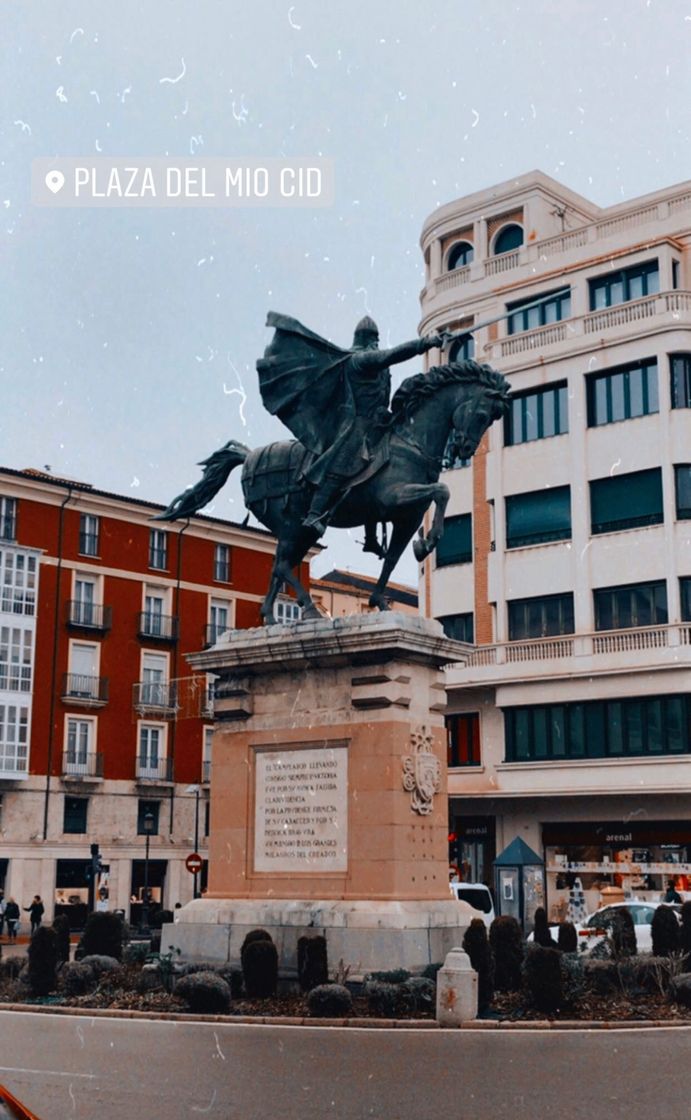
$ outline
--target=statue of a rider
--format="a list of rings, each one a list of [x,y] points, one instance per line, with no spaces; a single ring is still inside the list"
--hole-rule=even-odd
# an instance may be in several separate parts
[[[310,506],[302,525],[322,536],[335,509],[353,484],[373,475],[386,460],[386,434],[391,415],[388,409],[391,389],[390,366],[407,360],[443,343],[440,335],[432,334],[383,351],[378,348],[379,335],[376,323],[367,315],[356,325],[352,347],[344,351],[288,316],[270,312],[266,324],[275,328],[275,335],[257,366],[263,403],[269,412],[279,416],[297,439],[313,454],[303,474],[314,489]],[[376,538],[376,522],[366,525],[365,551],[382,552]]]

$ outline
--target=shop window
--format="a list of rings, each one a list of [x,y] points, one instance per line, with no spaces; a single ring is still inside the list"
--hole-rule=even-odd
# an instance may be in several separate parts
[[[675,465],[675,485],[676,507],[676,515],[678,519],[691,519],[691,465],[687,464]]]
[[[574,605],[572,592],[563,594],[514,600],[508,603],[509,640],[511,641],[574,633]]]
[[[523,228],[519,225],[515,223],[504,225],[498,233],[494,241],[492,251],[494,255],[498,255],[512,251],[518,248],[523,244],[524,238]]]
[[[663,580],[599,589],[593,592],[595,612],[595,630],[614,630],[666,624],[668,619],[666,584]]]
[[[472,612],[458,614],[439,617],[438,620],[441,624],[445,634],[448,638],[470,644],[474,643],[474,617]]]
[[[0,496],[0,539],[7,541],[16,541],[16,523],[17,503],[16,499]]]
[[[512,394],[509,409],[504,418],[504,439],[506,447],[563,434],[568,432],[568,398],[566,381],[518,393]]]
[[[646,470],[608,477],[590,482],[591,532],[597,534],[655,525],[664,522],[661,468]]]
[[[449,253],[447,264],[447,270],[450,271],[469,265],[472,261],[474,256],[474,249],[473,245],[467,242],[462,241],[455,244],[452,248]]]
[[[87,556],[97,556],[99,549],[99,538],[100,522],[97,516],[86,514],[80,514],[79,541],[79,554]]]
[[[87,824],[88,798],[74,797],[65,796],[64,803],[63,832],[67,834],[86,834],[87,830]]]
[[[506,309],[508,314],[507,329],[509,335],[534,329],[569,318],[571,312],[570,295],[570,288],[567,287],[541,296],[535,295],[507,304]],[[541,301],[538,306],[533,306],[537,301]]]
[[[655,359],[648,359],[602,373],[590,375],[586,378],[587,392],[588,426],[594,427],[659,412],[657,372],[657,363]]]
[[[437,567],[468,563],[472,561],[472,517],[470,513],[452,517],[445,518],[443,536],[436,549],[436,561]]]
[[[670,355],[671,401],[673,409],[691,408],[691,353],[678,353]]]
[[[653,260],[640,265],[608,273],[604,276],[589,280],[590,311],[598,310],[644,297],[659,292],[659,275],[658,260]]]
[[[447,738],[447,759],[449,767],[458,767],[477,766],[481,765],[480,730],[479,713],[464,713],[446,716]]]
[[[141,799],[138,801],[137,832],[138,835],[146,835],[147,831],[144,818],[149,814],[153,817],[153,828],[149,831],[149,835],[158,835],[159,831],[159,825],[160,801],[154,800],[145,800]]]
[[[506,498],[506,547],[510,549],[535,544],[571,539],[570,486],[542,489]]]

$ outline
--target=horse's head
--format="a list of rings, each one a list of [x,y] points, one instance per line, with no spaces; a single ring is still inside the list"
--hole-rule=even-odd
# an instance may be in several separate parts
[[[501,418],[508,409],[509,399],[509,384],[503,376],[487,365],[476,365],[477,377],[463,384],[463,392],[459,394],[459,400],[452,414],[451,423],[452,430],[447,452],[452,459],[468,459],[475,453],[482,437],[494,420]]]

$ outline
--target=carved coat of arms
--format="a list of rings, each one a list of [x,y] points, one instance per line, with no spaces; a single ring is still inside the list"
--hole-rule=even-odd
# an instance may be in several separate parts
[[[439,761],[432,749],[433,740],[431,731],[424,725],[413,730],[410,737],[413,753],[403,759],[403,788],[411,794],[411,809],[422,815],[427,815],[432,812],[434,794],[440,791],[441,783],[441,769]]]

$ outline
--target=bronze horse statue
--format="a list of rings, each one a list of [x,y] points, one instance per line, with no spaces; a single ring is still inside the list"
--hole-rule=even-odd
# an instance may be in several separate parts
[[[387,611],[386,586],[395,566],[419,527],[430,504],[435,503],[432,525],[426,537],[421,528],[412,548],[419,562],[431,553],[442,537],[449,490],[439,479],[446,453],[451,458],[471,458],[488,426],[502,415],[508,406],[509,386],[505,378],[490,367],[470,360],[435,367],[405,379],[392,398],[390,423],[382,438],[383,446],[375,457],[375,471],[369,470],[353,484],[336,507],[329,525],[338,528],[351,528],[375,522],[392,523],[393,528],[380,575],[369,601],[372,607]],[[318,541],[318,532],[303,525],[313,488],[303,477],[313,456],[296,440],[275,442],[254,451],[233,439],[203,462],[205,469],[200,483],[178,496],[158,519],[171,521],[191,516],[205,506],[222,487],[234,467],[244,463],[241,480],[246,507],[278,540],[268,591],[260,609],[265,625],[275,622],[274,603],[284,581],[294,589],[305,618],[321,617],[309,594],[293,573],[309,550]]]

